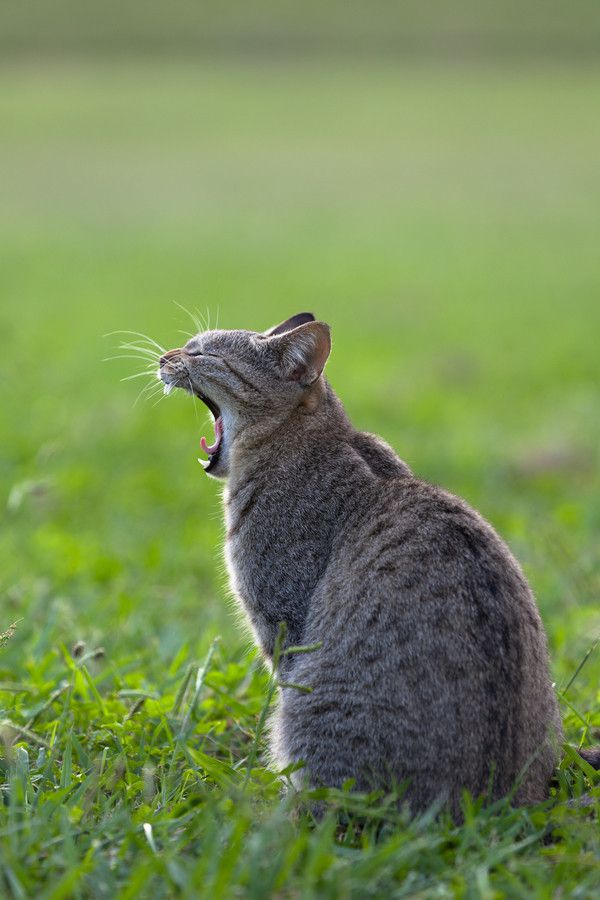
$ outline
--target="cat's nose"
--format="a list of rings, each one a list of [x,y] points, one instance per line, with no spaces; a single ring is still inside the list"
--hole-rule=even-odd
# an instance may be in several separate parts
[[[161,357],[159,362],[161,367],[165,365],[172,360],[176,359],[181,353],[181,349],[177,348],[168,351]]]

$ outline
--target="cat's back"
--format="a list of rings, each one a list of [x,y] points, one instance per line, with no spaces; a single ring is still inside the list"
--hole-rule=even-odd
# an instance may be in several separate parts
[[[441,783],[457,795],[465,785],[475,794],[485,789],[491,766],[496,767],[495,794],[508,792],[529,756],[540,749],[551,727],[560,730],[555,698],[548,678],[546,640],[533,595],[514,557],[489,524],[462,500],[408,474],[368,481],[356,490],[364,495],[334,545],[329,565],[313,598],[305,636],[307,642],[323,640],[323,649],[311,659],[302,660],[292,680],[309,683],[313,694],[289,700],[314,716],[315,727],[326,728],[331,709],[337,744],[344,744],[344,715],[354,724],[348,734],[355,769],[390,766],[395,777],[411,777],[422,793],[415,799],[420,806],[430,801]],[[555,758],[549,744],[531,769],[525,799],[541,798]]]
[[[352,641],[373,634],[382,642],[390,641],[397,652],[401,644],[436,660],[439,667],[446,660],[454,677],[458,669],[483,666],[501,673],[506,686],[520,677],[519,660],[523,643],[539,640],[545,649],[545,635],[532,592],[513,554],[489,524],[463,500],[440,488],[409,475],[381,479],[368,487],[361,510],[339,534],[323,582],[323,604],[315,604],[333,627],[334,618]]]
[[[431,595],[450,602],[452,587],[465,582],[477,583],[485,593],[501,600],[502,588],[509,588],[517,594],[530,595],[530,590],[517,562],[507,546],[488,522],[462,499],[439,487],[406,473],[395,476],[375,479],[356,491],[363,498],[356,505],[355,514],[339,532],[335,549],[354,579],[384,580],[389,576],[400,588],[425,590]]]

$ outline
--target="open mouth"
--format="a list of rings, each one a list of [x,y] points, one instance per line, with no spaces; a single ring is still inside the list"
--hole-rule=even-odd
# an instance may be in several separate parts
[[[168,395],[176,386],[180,386],[185,390],[199,398],[207,407],[212,415],[214,420],[215,438],[214,443],[208,444],[206,437],[202,436],[200,440],[200,445],[202,449],[208,456],[208,460],[198,459],[206,472],[210,472],[216,465],[219,457],[223,441],[223,422],[220,410],[217,404],[201,392],[191,386],[164,381],[164,393]],[[159,376],[163,380],[162,375],[159,371]]]
[[[207,473],[216,465],[220,452],[223,439],[223,423],[221,414],[218,405],[198,391],[194,390],[195,395],[207,406],[214,418],[215,439],[213,444],[209,445],[205,436],[201,437],[200,441],[201,449],[209,456],[208,460],[198,460]]]

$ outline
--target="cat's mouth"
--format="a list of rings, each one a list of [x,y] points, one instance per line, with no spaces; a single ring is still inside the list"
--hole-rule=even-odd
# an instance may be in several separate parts
[[[209,456],[208,460],[198,460],[206,472],[210,472],[217,464],[220,453],[223,440],[223,420],[218,405],[201,393],[194,389],[194,394],[209,408],[214,420],[215,439],[213,444],[209,445],[205,436],[201,437],[200,441],[201,449]]]
[[[202,436],[200,440],[201,449],[208,455],[208,460],[197,459],[208,474],[218,463],[224,438],[223,429],[223,421],[220,409],[216,402],[197,389],[187,377],[187,383],[176,380],[166,380],[170,376],[160,368],[157,376],[164,382],[164,393],[168,395],[175,387],[179,387],[201,400],[209,410],[214,419],[215,439],[212,444],[208,444],[206,437]]]

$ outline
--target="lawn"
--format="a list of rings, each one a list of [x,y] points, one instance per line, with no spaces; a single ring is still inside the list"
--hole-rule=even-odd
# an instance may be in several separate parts
[[[464,897],[597,896],[600,889],[599,785],[574,762],[565,761],[548,804],[534,809],[486,808],[465,799],[465,825],[429,817],[411,822],[383,799],[331,794],[332,813],[316,824],[280,796],[279,782],[264,764],[264,717],[274,687],[254,653],[229,596],[223,564],[219,486],[205,477],[196,461],[207,418],[186,396],[137,396],[146,379],[121,380],[141,369],[136,359],[118,359],[119,329],[141,331],[166,346],[178,346],[193,324],[182,306],[226,327],[263,328],[306,308],[332,325],[333,350],[327,373],[358,427],[383,434],[419,475],[460,493],[490,519],[518,555],[536,592],[550,639],[552,666],[571,745],[600,739],[600,649],[585,656],[600,633],[600,118],[600,69],[592,65],[313,63],[5,64],[0,81],[0,312],[2,399],[0,410],[0,632],[5,632],[0,651],[0,896],[15,897]]]

